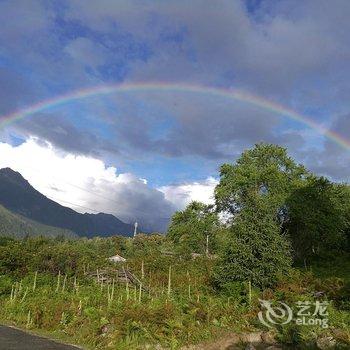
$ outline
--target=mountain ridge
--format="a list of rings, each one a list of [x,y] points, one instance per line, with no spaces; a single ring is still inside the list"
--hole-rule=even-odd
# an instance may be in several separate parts
[[[108,236],[117,234],[125,236],[132,236],[134,228],[133,225],[127,224],[111,214],[101,213],[96,214],[84,213],[79,213],[70,208],[63,206],[56,202],[48,198],[34,188],[20,173],[15,171],[10,168],[2,168],[0,171],[0,204],[8,210],[21,216],[41,224],[71,231],[80,236],[90,237],[97,236]]]

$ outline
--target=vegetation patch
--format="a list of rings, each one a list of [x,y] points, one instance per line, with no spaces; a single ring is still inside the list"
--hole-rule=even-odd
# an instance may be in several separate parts
[[[223,164],[220,173],[220,181],[215,191],[215,204],[190,203],[184,210],[175,213],[166,236],[157,234],[146,235],[140,234],[133,238],[117,237],[69,240],[65,238],[27,237],[21,241],[2,236],[0,243],[0,316],[3,320],[31,330],[41,330],[93,349],[214,349],[221,344],[222,348],[238,348],[249,343],[279,343],[292,348],[330,348],[335,346],[346,349],[350,347],[350,240],[350,191],[347,185],[333,183],[326,179],[317,177],[289,157],[285,149],[272,145],[261,144],[243,153],[235,164]],[[113,262],[108,258],[117,254],[124,258],[122,262]]]

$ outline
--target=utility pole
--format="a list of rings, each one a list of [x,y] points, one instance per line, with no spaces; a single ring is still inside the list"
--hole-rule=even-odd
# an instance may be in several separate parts
[[[134,237],[136,237],[137,233],[138,224],[139,223],[135,222],[134,227]]]
[[[209,235],[207,232],[206,237],[206,255],[208,258],[209,254]]]

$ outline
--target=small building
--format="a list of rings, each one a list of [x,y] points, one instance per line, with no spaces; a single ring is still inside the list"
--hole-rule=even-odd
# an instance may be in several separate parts
[[[109,256],[108,260],[115,263],[126,262],[126,259],[119,255],[115,255],[110,257]]]

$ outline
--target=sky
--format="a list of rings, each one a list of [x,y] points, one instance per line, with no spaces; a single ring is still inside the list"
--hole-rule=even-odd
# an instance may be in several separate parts
[[[327,176],[335,181],[349,181],[350,150],[340,146],[317,131],[285,116],[245,102],[208,94],[160,88],[170,84],[239,90],[282,105],[308,117],[321,126],[350,140],[350,2],[346,0],[179,0],[175,1],[161,0],[52,0],[0,0],[0,165],[19,171],[36,188],[50,198],[81,212],[109,212],[128,222],[139,221],[140,225],[149,229],[160,230],[175,210],[182,209],[190,200],[213,201],[213,190],[218,181],[219,167],[226,162],[233,163],[242,151],[259,142],[268,142],[287,147],[290,155],[319,175]],[[72,100],[40,111],[11,123],[1,123],[8,114],[75,91],[108,85],[158,83],[159,90],[133,90]]]

